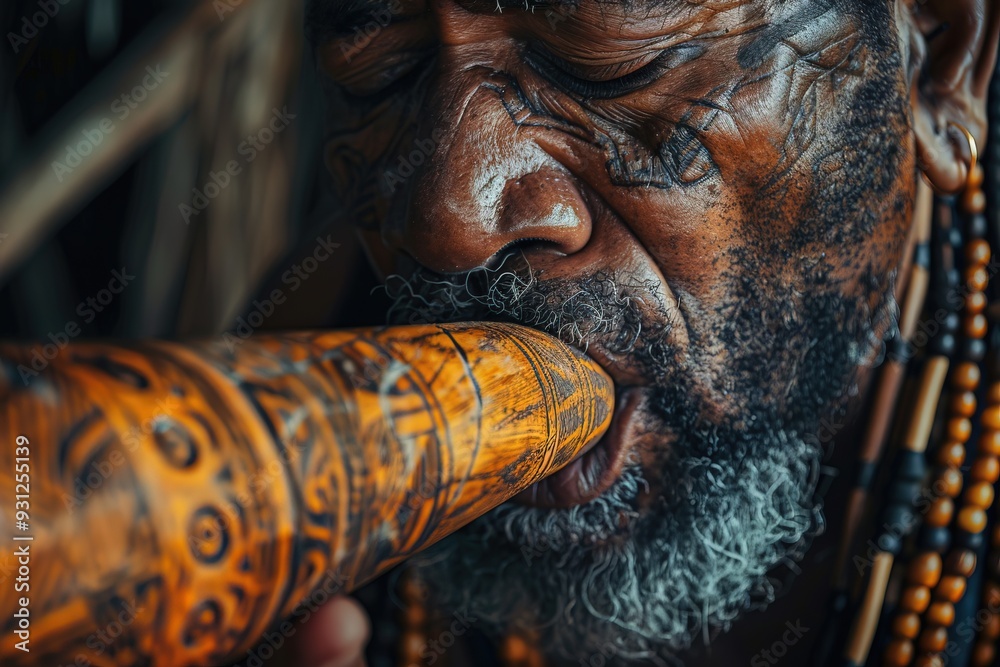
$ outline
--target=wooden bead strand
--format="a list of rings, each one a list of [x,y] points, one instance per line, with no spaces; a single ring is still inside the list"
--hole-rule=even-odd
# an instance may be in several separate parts
[[[928,667],[945,664],[941,655],[947,646],[949,629],[955,622],[955,606],[965,594],[968,578],[976,567],[976,554],[970,550],[962,549],[950,554],[945,562],[942,575],[933,589],[930,603],[922,616],[924,625],[917,642],[920,653],[913,664],[917,667]]]
[[[993,526],[989,559],[987,563],[988,571],[983,593],[981,609],[986,611],[989,616],[977,634],[970,660],[970,667],[988,667],[993,664],[997,654],[997,643],[1000,638],[1000,524]]]
[[[423,667],[422,653],[427,645],[428,615],[426,604],[427,592],[424,584],[412,568],[408,568],[401,576],[400,585],[400,595],[403,605],[400,614],[400,635],[398,645],[398,664],[402,667]]]
[[[893,563],[902,550],[903,540],[918,522],[915,508],[926,474],[925,453],[931,433],[935,409],[940,399],[950,363],[947,355],[940,352],[941,346],[935,346],[924,365],[915,402],[911,410],[906,411],[907,421],[902,443],[896,454],[893,472],[888,491],[889,501],[883,509],[879,525],[883,527],[875,542],[878,549],[859,609],[848,634],[843,660],[844,667],[856,667],[866,663],[879,620]],[[905,658],[908,662],[913,653],[913,642],[903,637],[895,637],[884,659],[893,665]],[[943,294],[936,294],[942,304],[946,302]],[[942,292],[943,285],[938,284],[935,291]],[[914,262],[915,269],[922,262]]]
[[[939,579],[933,584],[921,584],[933,591],[932,599],[922,611],[914,612],[901,603],[890,629],[890,640],[883,657],[885,665],[908,665],[916,654],[915,664],[921,667],[943,664],[941,653],[947,645],[949,628],[955,621],[955,602],[960,600],[975,565],[975,549],[986,525],[985,512],[993,502],[992,481],[988,487],[977,476],[987,477],[995,466],[979,452],[970,472],[971,482],[962,500],[963,505],[956,518],[955,502],[962,489],[961,467],[966,460],[966,445],[972,433],[972,418],[976,411],[976,394],[982,373],[979,365],[985,354],[986,319],[983,313],[988,276],[985,268],[991,257],[989,245],[982,237],[986,226],[972,222],[965,227],[966,237],[972,239],[965,249],[965,283],[969,296],[962,305],[961,319],[956,312],[948,313],[941,325],[943,335],[932,341],[931,352],[938,358],[949,358],[959,351],[955,340],[960,334],[965,340],[960,352],[963,362],[953,368],[950,379],[952,393],[943,442],[936,454],[938,467],[931,485],[932,500],[924,517],[919,540],[920,550],[906,572],[910,588],[918,585],[921,577]],[[930,306],[936,312],[948,312],[953,289],[959,286],[957,250],[962,247],[962,234],[953,222],[953,207],[942,202],[939,211],[940,226],[936,227],[939,272]],[[966,194],[982,182],[974,138],[963,129],[969,141],[971,154],[970,173]],[[957,525],[957,536],[962,548],[948,556],[942,577],[941,556],[951,545],[950,526],[955,518]],[[963,196],[960,204],[963,213],[977,215],[983,211],[970,209],[964,204],[970,198]],[[930,405],[924,419],[932,419],[936,410]]]
[[[920,615],[929,608],[933,588],[939,583],[942,572],[942,563],[939,554],[931,552],[917,557],[907,567],[905,586],[900,597],[899,606],[891,627],[892,637],[883,656],[883,664],[895,667],[906,667],[912,661],[915,650],[914,644],[920,633]]]
[[[989,619],[981,628],[977,636],[971,659],[971,667],[986,667],[994,662],[997,652],[997,642],[1000,637],[1000,524],[993,526],[986,576],[987,582],[984,588],[982,607],[989,615]],[[994,378],[986,393],[985,401],[986,405],[981,418],[982,429],[979,440],[979,449],[983,456],[997,457],[1000,453],[1000,380]],[[992,474],[993,470],[986,470],[985,466],[979,471],[980,475]]]
[[[949,527],[955,514],[955,499],[962,490],[961,466],[965,458],[965,445],[971,431],[971,421],[952,418],[949,422],[945,442],[937,451],[937,467],[930,488],[930,502],[922,516],[923,523],[918,542],[919,551],[906,568],[907,587],[924,586],[928,596],[938,583],[942,573],[941,558],[950,545]],[[925,655],[938,639],[942,631],[925,627],[921,615],[932,613],[938,618],[945,619],[947,609],[936,599],[933,605],[929,602],[920,611],[914,611],[905,604],[900,604],[889,627],[889,642],[883,655],[883,665],[897,667],[909,665],[919,651]],[[948,287],[957,277],[953,267],[954,247],[946,245],[955,237],[937,228],[939,260],[938,266],[945,268],[952,277],[946,281],[939,280],[930,302],[932,311],[938,312],[950,305],[947,295]],[[949,312],[942,325],[941,335],[932,342],[932,363],[937,363],[945,373],[950,365],[949,357],[956,350],[955,335],[960,327],[958,313]],[[935,399],[920,406],[915,412],[914,422],[929,436],[932,423],[941,394],[940,388]],[[968,370],[963,363],[951,371],[951,387],[964,391]],[[943,213],[939,216],[946,231],[950,228],[950,217]],[[965,404],[957,406],[966,411]],[[897,492],[890,491],[892,498]]]
[[[1000,640],[1000,547],[1000,521],[996,521],[991,531],[991,537],[981,608],[988,613],[989,617],[977,634],[970,659],[970,667],[986,667],[997,664],[997,645]],[[991,351],[986,365],[991,380],[984,397],[985,412],[992,412],[981,420],[983,427],[978,442],[979,450],[994,456],[1000,456],[1000,428],[988,428],[986,423],[989,419],[994,423],[1000,421],[1000,330],[997,286],[993,285],[993,304],[983,304],[982,311],[990,312],[991,338],[989,347]],[[994,167],[990,175],[991,185],[986,188],[993,193],[993,209],[990,221],[981,213],[975,215],[972,226],[989,230],[984,236],[991,241],[995,250],[1000,248],[1000,215],[997,209],[996,193],[1000,170],[995,169],[1000,162],[1000,146],[995,131],[1000,125],[1000,105],[990,105],[990,125],[992,137],[986,153],[988,163]],[[994,99],[1000,99],[1000,68],[993,76],[991,95]],[[981,170],[972,180],[980,182],[986,181],[986,174]],[[994,506],[994,520],[1000,520],[1000,507]]]
[[[950,450],[964,449],[972,433],[972,419],[976,413],[977,403],[976,394],[982,378],[981,363],[985,355],[985,339],[988,327],[983,312],[976,312],[985,301],[989,277],[987,269],[992,253],[988,242],[982,238],[986,226],[975,223],[975,218],[982,213],[982,208],[969,208],[970,192],[978,191],[982,181],[982,171],[976,160],[975,140],[966,132],[972,153],[968,186],[958,205],[966,217],[965,233],[969,240],[964,249],[964,286],[968,295],[962,308],[963,362],[956,366],[951,377],[952,394],[942,456],[951,458]],[[949,627],[954,623],[954,606],[964,595],[968,580],[976,568],[976,554],[983,543],[988,513],[994,502],[995,484],[1000,476],[1000,458],[991,447],[978,447],[969,467],[968,482],[961,499],[961,507],[955,516],[954,535],[955,546],[948,556],[943,577],[934,591],[934,602],[923,615],[924,628],[920,638],[921,654],[914,663],[919,667],[943,662],[941,654],[947,645]],[[994,430],[1000,429],[1000,405],[988,405],[981,415],[983,433],[990,433],[990,423],[996,422]]]
[[[889,490],[890,503],[884,509],[880,525],[887,527],[876,540],[878,549],[860,608],[849,633],[843,660],[844,667],[859,667],[865,664],[877,627],[894,559],[902,549],[902,537],[895,528],[913,526],[916,522],[914,507],[925,473],[925,452],[930,435],[934,410],[940,399],[949,364],[946,356],[932,356],[925,364],[920,382],[920,388],[896,462],[896,468]],[[912,640],[902,636],[895,636],[882,658],[887,665],[907,665],[912,657],[914,649]]]

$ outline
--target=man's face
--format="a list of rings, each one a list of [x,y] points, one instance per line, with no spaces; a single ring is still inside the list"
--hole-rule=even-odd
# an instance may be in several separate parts
[[[618,386],[618,409],[608,437],[582,460],[456,536],[441,557],[458,599],[487,621],[540,624],[546,646],[567,656],[589,655],[610,644],[619,658],[661,655],[681,648],[772,595],[765,575],[779,560],[799,557],[820,519],[813,494],[823,443],[818,420],[854,391],[857,367],[872,363],[893,320],[892,277],[901,257],[913,196],[915,169],[904,78],[888,8],[846,0],[736,1],[632,0],[526,6],[519,0],[394,0],[389,4],[328,0],[310,17],[319,40],[318,61],[330,80],[328,167],[377,256],[391,261],[394,321],[504,319],[533,325],[584,349],[606,368]]]

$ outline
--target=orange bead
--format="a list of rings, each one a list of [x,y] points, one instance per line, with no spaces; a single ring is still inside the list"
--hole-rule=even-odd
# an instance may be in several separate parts
[[[974,416],[977,405],[977,401],[975,393],[970,391],[965,391],[956,394],[952,397],[950,406],[951,412],[961,417],[968,418]]]
[[[976,642],[971,654],[970,660],[973,667],[988,667],[993,664],[994,658],[996,654],[994,645],[988,641],[981,640]]]
[[[421,581],[414,577],[407,577],[402,581],[401,588],[401,593],[404,600],[408,602],[419,600],[425,600],[428,596],[427,586]]]
[[[963,331],[967,337],[975,339],[981,339],[985,337],[988,329],[988,323],[984,314],[975,314],[967,317],[963,320]]]
[[[1000,608],[1000,585],[994,582],[987,582],[984,588],[983,600],[984,600],[988,609]]]
[[[965,257],[968,263],[972,265],[987,265],[991,258],[991,250],[990,245],[985,239],[974,239],[965,246]]]
[[[994,404],[990,404],[983,410],[982,419],[982,423],[985,428],[991,430],[1000,430],[1000,405]]]
[[[511,635],[507,637],[503,647],[503,656],[506,661],[511,662],[519,662],[525,660],[529,657],[530,647],[524,639],[515,635]]]
[[[949,419],[948,426],[948,436],[950,440],[964,443],[968,441],[972,431],[972,425],[969,419],[962,417]]]
[[[971,292],[966,299],[964,306],[966,313],[973,314],[978,314],[984,312],[988,304],[987,298],[984,292],[980,292]]]
[[[951,379],[952,386],[961,389],[971,391],[975,391],[978,387],[981,380],[981,373],[978,365],[971,362],[962,362],[956,366],[952,374]]]
[[[933,482],[932,491],[936,496],[953,498],[958,496],[962,489],[963,485],[963,477],[960,471],[955,467],[947,467],[938,469],[935,481]]]
[[[424,606],[420,604],[408,604],[406,607],[403,615],[405,620],[410,627],[418,627],[423,625],[427,619],[427,612]]]
[[[912,612],[906,612],[897,615],[894,619],[892,629],[895,636],[913,640],[916,638],[920,630],[921,624],[919,615]]]
[[[971,214],[978,214],[984,212],[986,207],[986,198],[984,192],[979,188],[971,188],[965,190],[961,197],[961,209],[965,212]]]
[[[905,587],[900,598],[899,606],[902,610],[922,614],[927,608],[931,599],[931,594],[928,587],[917,585],[912,585]]]
[[[422,652],[425,648],[427,639],[423,633],[411,630],[403,633],[400,638],[398,648],[403,655],[409,662],[419,661]]]
[[[994,405],[1000,404],[1000,382],[994,382],[989,385],[987,392],[987,403]]]
[[[980,455],[993,456],[1000,456],[1000,430],[984,430],[980,437],[978,445]]]
[[[910,664],[913,658],[914,648],[912,642],[906,639],[895,639],[888,644],[883,657],[885,665],[889,665],[893,667],[905,667]]]
[[[1000,459],[995,456],[982,456],[975,460],[970,469],[969,475],[972,480],[985,482],[994,483],[1000,478]]]
[[[954,513],[954,504],[950,498],[945,497],[936,499],[932,504],[927,513],[925,519],[926,523],[933,527],[944,527],[949,525]]]
[[[938,654],[924,654],[917,657],[913,664],[916,667],[945,667],[943,659]]]
[[[938,463],[944,466],[957,468],[961,467],[965,459],[965,448],[964,443],[958,442],[945,442],[942,446],[938,453]]]
[[[940,627],[925,627],[921,633],[918,642],[918,647],[923,651],[934,653],[943,651],[947,643],[947,632],[946,628]]]
[[[965,282],[969,289],[974,292],[981,292],[985,291],[989,283],[989,275],[985,268],[981,266],[972,266],[965,270]]]
[[[985,482],[978,482],[967,488],[964,497],[966,503],[973,506],[984,510],[990,508],[994,499],[994,490],[992,484]]]
[[[950,553],[945,563],[945,572],[950,575],[956,575],[968,578],[972,575],[976,568],[977,558],[975,552],[967,549],[961,549]]]
[[[955,611],[952,603],[946,601],[934,602],[929,608],[926,617],[929,624],[945,627],[949,627],[953,624],[955,616]]]
[[[987,517],[985,512],[981,509],[977,507],[966,507],[961,509],[958,515],[957,522],[959,527],[969,533],[973,534],[977,534],[983,531],[987,522]]]
[[[975,166],[969,173],[966,183],[966,188],[979,188],[984,182],[985,174],[981,162],[977,161]]]
[[[941,557],[936,553],[932,552],[928,552],[917,555],[907,568],[907,582],[911,584],[917,584],[929,587],[935,586],[939,580],[942,572],[942,562]]]
[[[995,639],[1000,637],[1000,615],[993,613],[983,628],[983,634],[990,639]]]
[[[947,575],[942,577],[934,591],[934,598],[940,600],[946,600],[954,604],[960,601],[965,592],[966,586],[966,581],[964,577],[953,575]]]
[[[914,649],[913,642],[905,639],[898,639],[891,641],[887,646],[883,658],[883,665],[890,667],[907,667],[913,661]]]

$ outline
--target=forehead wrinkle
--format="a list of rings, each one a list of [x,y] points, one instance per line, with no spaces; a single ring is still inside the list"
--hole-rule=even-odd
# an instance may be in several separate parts
[[[834,9],[833,4],[830,0],[812,0],[797,7],[791,13],[772,23],[761,28],[755,38],[741,48],[737,54],[737,61],[742,69],[754,69],[761,66],[766,58],[778,45],[805,30],[826,13]]]
[[[623,5],[609,3],[595,4],[586,2],[568,18],[558,31],[541,33],[541,37],[558,51],[559,55],[578,59],[583,63],[614,64],[648,53],[666,49],[697,40],[709,43],[731,40],[760,29],[765,17],[760,9],[748,12],[745,0],[696,3],[689,0],[680,0],[673,2],[653,2],[650,10],[641,15],[623,11]],[[595,25],[605,27],[598,35],[594,30]]]

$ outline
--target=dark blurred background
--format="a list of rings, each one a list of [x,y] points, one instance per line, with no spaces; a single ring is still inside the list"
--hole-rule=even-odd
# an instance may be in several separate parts
[[[322,99],[302,30],[303,0],[5,0],[0,7],[3,41],[0,51],[0,337],[47,339],[68,332],[70,337],[180,337],[217,335],[233,329],[256,308],[253,300],[279,286],[288,301],[253,321],[262,329],[353,325],[380,320],[382,305],[370,293],[376,281],[349,226],[332,224],[339,211],[324,185]],[[328,260],[300,265],[316,248],[318,236],[339,245]]]

